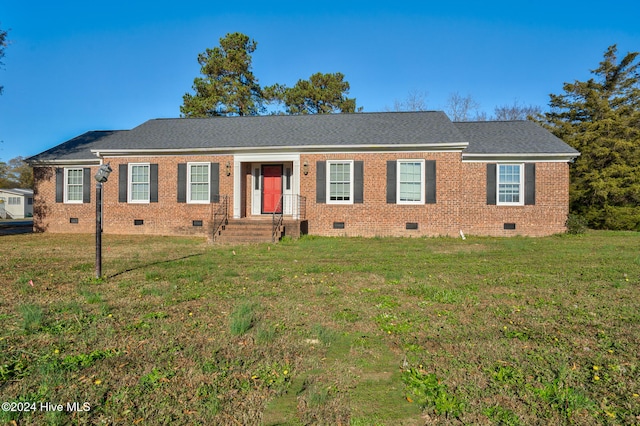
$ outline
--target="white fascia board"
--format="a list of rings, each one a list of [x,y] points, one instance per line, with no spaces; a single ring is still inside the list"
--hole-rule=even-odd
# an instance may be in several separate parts
[[[293,161],[299,161],[300,157],[299,153],[270,153],[264,154],[244,153],[239,154],[235,154],[233,159],[237,162],[259,162],[264,163],[278,161],[282,162]]]
[[[91,150],[96,156],[103,157],[130,156],[141,156],[156,155],[160,156],[177,155],[189,155],[216,154],[229,155],[247,153],[255,154],[266,153],[316,153],[339,152],[398,152],[413,151],[418,152],[433,151],[438,152],[461,151],[468,146],[468,142],[457,142],[453,143],[415,144],[390,144],[380,145],[364,144],[342,145],[310,145],[267,147],[220,147],[216,148],[152,149],[117,149]]]
[[[532,153],[528,154],[516,153],[494,154],[480,154],[462,153],[462,162],[480,162],[484,163],[489,162],[572,162],[580,153],[572,154],[548,153]]]
[[[77,160],[53,160],[31,161],[30,160],[28,164],[32,167],[49,166],[90,166],[101,165],[103,161],[99,158],[88,160],[87,159]]]

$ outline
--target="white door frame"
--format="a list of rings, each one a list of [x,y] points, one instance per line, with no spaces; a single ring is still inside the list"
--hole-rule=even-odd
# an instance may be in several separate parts
[[[234,157],[234,177],[233,200],[233,218],[238,219],[241,217],[242,194],[242,183],[243,179],[242,168],[242,163],[250,163],[252,168],[251,173],[252,177],[251,182],[251,188],[247,188],[247,195],[253,197],[252,201],[257,197],[254,196],[255,178],[253,171],[255,167],[265,163],[293,163],[291,189],[282,193],[300,194],[300,154],[236,154]],[[283,174],[286,174],[286,164],[283,168]],[[254,202],[252,202],[252,213],[254,214]],[[297,215],[298,213],[293,211],[289,214]],[[258,205],[258,209],[262,206]]]

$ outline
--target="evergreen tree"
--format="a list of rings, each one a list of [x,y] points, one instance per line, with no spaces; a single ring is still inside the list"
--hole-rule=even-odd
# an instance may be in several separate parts
[[[583,215],[587,220],[590,227],[601,229],[625,229],[640,230],[640,78],[639,73],[640,65],[636,60],[638,52],[629,53],[618,61],[617,48],[615,44],[608,48],[598,68],[591,71],[595,77],[583,82],[564,83],[564,94],[550,94],[551,111],[545,114],[545,125],[557,136],[582,153],[571,167],[570,203],[572,212]]]
[[[303,114],[321,114],[341,112],[352,113],[356,111],[356,99],[347,97],[350,87],[349,83],[345,81],[343,73],[315,73],[307,80],[300,80],[291,88],[278,84],[264,88],[266,99],[284,104],[286,113],[294,115]]]
[[[220,39],[220,47],[210,48],[198,56],[202,77],[195,77],[193,87],[195,94],[188,93],[183,96],[183,105],[179,108],[183,117],[201,117],[258,115],[267,111],[263,104],[270,102],[284,105],[286,114],[318,114],[336,112],[356,112],[355,98],[347,98],[349,83],[344,80],[344,75],[340,73],[329,74],[317,73],[311,76],[309,80],[299,80],[292,89],[278,83],[262,89],[252,71],[252,55],[258,43],[242,33],[231,33]]]
[[[252,59],[251,55],[257,47],[257,42],[249,39],[247,35],[235,32],[220,39],[220,47],[208,49],[203,53],[199,54],[198,59],[203,77],[195,77],[193,87],[195,95],[188,93],[183,96],[183,104],[180,108],[182,115],[186,117],[202,117],[239,115],[240,116],[257,115],[263,111],[263,99],[261,89],[252,71]]]

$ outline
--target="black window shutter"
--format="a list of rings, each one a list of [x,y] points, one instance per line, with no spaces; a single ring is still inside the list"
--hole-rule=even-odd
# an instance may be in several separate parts
[[[158,203],[158,164],[150,164],[150,203]]]
[[[496,179],[497,179],[496,172],[496,168],[497,168],[496,164],[491,164],[487,164],[486,188],[487,202],[488,205],[497,205],[496,192],[497,188]]]
[[[436,204],[436,160],[427,160],[425,163],[425,174],[426,178],[425,187],[425,204]]]
[[[219,163],[215,162],[212,162],[210,168],[210,174],[211,172],[210,181],[210,203],[219,203],[220,201],[219,175],[220,175],[219,167]]]
[[[128,200],[127,194],[128,190],[128,164],[119,164],[119,174],[118,178],[119,186],[119,196],[118,201],[121,202],[126,203]]]
[[[187,163],[179,163],[177,166],[177,203],[186,203],[187,185],[186,181],[187,177]]]
[[[326,161],[316,161],[316,203],[326,203]]]
[[[91,199],[91,169],[89,168],[83,168],[83,203],[90,203]]]
[[[525,166],[525,205],[535,205],[535,185],[536,181],[535,170],[535,163],[526,163]]]
[[[397,162],[391,160],[387,162],[387,204],[396,204],[396,172]]]
[[[363,203],[364,181],[363,171],[363,167],[364,161],[354,161],[354,203]]]
[[[64,184],[65,186],[64,177],[64,169],[60,168],[56,168],[55,170],[56,184],[56,203],[60,203],[64,202]]]

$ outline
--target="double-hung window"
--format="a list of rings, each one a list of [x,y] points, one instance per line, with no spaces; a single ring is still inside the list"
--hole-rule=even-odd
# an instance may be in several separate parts
[[[83,168],[69,168],[64,170],[65,176],[65,197],[64,201],[67,203],[83,203]]]
[[[522,164],[498,164],[497,169],[497,192],[498,196],[497,203],[499,205],[524,205],[523,186],[524,188],[523,182],[524,176]]]
[[[188,183],[187,187],[188,191],[187,198],[189,203],[210,203],[210,163],[188,163]]]
[[[423,204],[425,201],[424,197],[425,191],[425,160],[398,160],[397,174],[397,200],[398,204]]]
[[[150,164],[129,164],[129,202],[134,203],[150,203]]]
[[[341,161],[327,161],[328,168],[327,191],[327,203],[334,204],[353,204],[354,196],[354,186],[353,182],[354,178],[354,162],[349,160],[350,161],[339,160]]]

